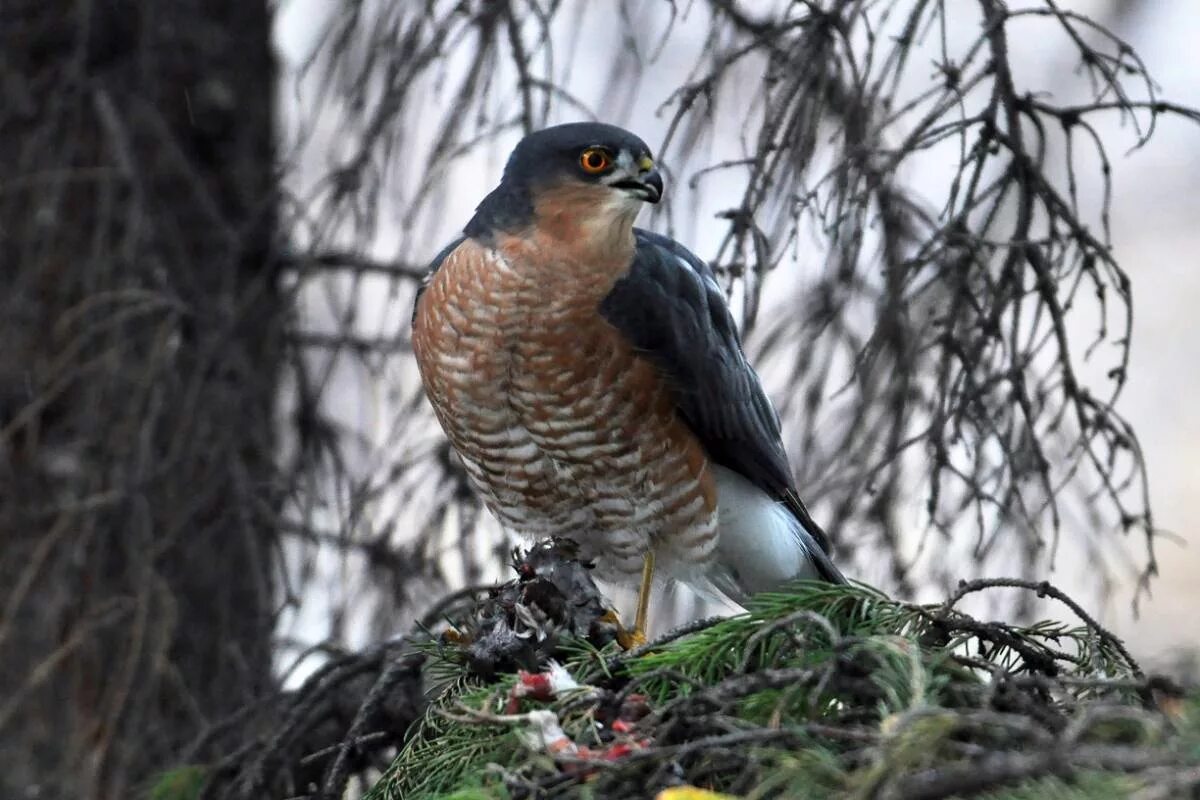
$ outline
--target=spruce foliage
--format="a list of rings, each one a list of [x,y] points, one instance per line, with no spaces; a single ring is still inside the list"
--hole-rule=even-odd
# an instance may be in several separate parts
[[[738,798],[928,798],[981,797],[993,800],[1187,797],[1200,783],[1200,706],[1163,678],[1147,677],[1119,642],[1083,613],[1081,625],[1047,621],[1024,627],[981,621],[955,609],[963,594],[1009,585],[1072,602],[1049,585],[1004,581],[966,583],[945,604],[917,605],[894,601],[866,587],[804,583],[754,598],[744,615],[704,622],[626,654],[613,644],[598,648],[578,639],[563,643],[557,655],[579,686],[544,700],[514,697],[514,686],[530,677],[504,674],[489,682],[468,675],[461,645],[445,640],[429,647],[430,668],[443,677],[438,695],[391,767],[368,795],[372,800],[651,797],[671,787],[692,786]],[[547,742],[546,720],[560,725],[563,739]]]

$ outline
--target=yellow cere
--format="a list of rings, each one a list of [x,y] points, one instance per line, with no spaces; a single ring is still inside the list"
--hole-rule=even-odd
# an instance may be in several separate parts
[[[638,163],[639,169],[643,171],[648,171],[654,167],[654,161],[649,155],[643,155]]]

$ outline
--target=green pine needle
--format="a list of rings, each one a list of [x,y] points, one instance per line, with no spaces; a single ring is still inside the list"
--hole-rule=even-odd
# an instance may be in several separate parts
[[[583,684],[612,692],[645,694],[652,713],[634,729],[649,747],[604,764],[576,768],[530,748],[522,721],[494,721],[503,714],[514,676],[487,687],[465,679],[452,653],[441,656],[446,688],[370,795],[370,800],[485,800],[508,797],[511,786],[549,797],[581,798],[645,794],[666,776],[682,774],[686,781],[745,798],[849,798],[899,797],[906,780],[971,774],[977,759],[1027,751],[1037,743],[1081,755],[1078,769],[1004,780],[977,796],[995,800],[1125,798],[1155,775],[1085,761],[1094,752],[1162,754],[1165,763],[1200,766],[1200,702],[1193,698],[1173,720],[1145,707],[1146,684],[1115,641],[1088,627],[1047,621],[1022,628],[977,621],[952,609],[895,602],[868,587],[799,583],[784,591],[755,596],[746,612],[633,656],[574,642],[560,654],[568,670]],[[565,733],[578,745],[601,749],[596,702],[585,691],[544,703],[522,701],[521,710],[554,709]]]

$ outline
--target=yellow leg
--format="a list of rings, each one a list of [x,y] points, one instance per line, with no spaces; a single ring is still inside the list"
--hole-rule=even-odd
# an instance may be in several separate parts
[[[647,639],[646,632],[648,621],[649,606],[654,570],[654,555],[649,550],[644,556],[643,569],[634,626],[633,630],[626,630],[618,624],[618,642],[624,649],[629,650],[646,643]]]
[[[646,640],[646,632],[648,625],[648,618],[649,608],[655,564],[655,557],[652,550],[647,550],[644,557],[642,576],[638,599],[633,636],[643,644]]]

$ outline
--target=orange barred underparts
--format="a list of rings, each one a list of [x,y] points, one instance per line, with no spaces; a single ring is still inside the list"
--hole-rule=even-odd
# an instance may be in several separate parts
[[[629,262],[629,252],[609,260],[579,255],[534,233],[528,237],[500,235],[492,248],[468,239],[447,256],[422,296],[412,338],[429,399],[473,482],[490,509],[509,530],[538,538],[556,536],[578,541],[583,559],[596,561],[601,577],[631,584],[637,580],[646,550],[656,550],[663,564],[679,564],[685,571],[708,562],[717,543],[717,487],[703,447],[678,415],[665,375],[596,311],[599,303]]]

